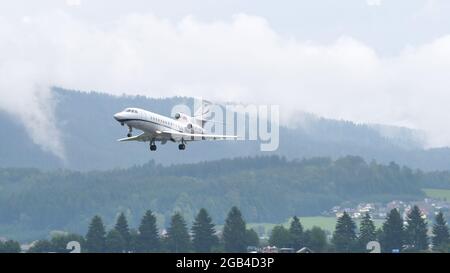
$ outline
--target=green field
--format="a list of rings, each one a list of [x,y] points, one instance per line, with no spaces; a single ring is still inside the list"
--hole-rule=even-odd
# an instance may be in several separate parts
[[[315,217],[300,217],[300,221],[305,229],[309,229],[313,227],[313,226],[317,226],[331,233],[334,231],[335,226],[336,222],[336,217],[313,216]],[[259,233],[266,234],[264,235],[269,236],[270,232],[276,224],[270,223],[248,223],[247,226],[248,228],[252,228]],[[382,226],[383,220],[379,219],[375,219],[374,221],[377,228]],[[289,220],[281,224],[288,228],[290,220]],[[359,221],[356,222],[359,224]]]
[[[426,193],[427,197],[440,199],[449,200],[450,200],[450,190],[446,189],[436,189],[424,188],[426,189],[421,189]]]
[[[336,217],[313,216],[315,217],[300,217],[300,220],[304,228],[305,229],[309,229],[313,227],[313,226],[317,226],[331,233],[334,231],[335,226],[336,222]],[[425,193],[427,197],[445,200],[450,201],[450,189],[441,189],[425,188],[422,189]],[[271,231],[276,224],[272,223],[248,223],[247,226],[254,229],[256,231],[261,234],[265,234],[265,236],[269,236]],[[384,221],[383,219],[375,219],[374,221],[377,228],[381,227]],[[279,224],[283,224],[287,229],[289,226],[290,219],[285,222]],[[359,221],[355,222],[359,225]]]

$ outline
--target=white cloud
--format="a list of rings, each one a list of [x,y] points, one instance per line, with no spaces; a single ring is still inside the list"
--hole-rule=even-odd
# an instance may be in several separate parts
[[[72,6],[80,6],[81,4],[81,0],[66,0],[66,5],[71,7]]]
[[[381,6],[382,2],[381,0],[366,0],[367,5],[372,6]]]
[[[450,36],[445,36],[424,45],[406,48],[397,56],[382,58],[370,47],[351,37],[342,37],[328,44],[321,44],[310,41],[301,41],[278,34],[264,18],[242,14],[236,15],[229,22],[217,21],[206,23],[189,16],[180,21],[170,21],[151,15],[129,15],[104,25],[90,25],[59,11],[29,18],[34,24],[19,24],[10,20],[0,23],[0,39],[9,42],[0,44],[2,54],[0,66],[3,71],[13,71],[17,77],[6,76],[0,83],[1,97],[9,97],[0,106],[11,112],[28,108],[33,110],[41,121],[32,126],[23,118],[34,140],[55,153],[61,153],[62,145],[60,141],[53,142],[59,136],[51,122],[52,108],[36,102],[39,92],[34,88],[53,84],[69,88],[106,91],[116,94],[143,94],[154,97],[175,95],[198,96],[220,100],[280,104],[287,123],[298,110],[308,111],[327,117],[347,119],[359,122],[368,122],[404,125],[425,130],[428,134],[431,146],[450,145],[450,130],[445,126],[450,114],[446,111],[450,98],[448,91],[450,80],[447,76],[450,66]],[[41,138],[41,134],[55,134]],[[20,73],[23,67],[27,73]]]
[[[47,76],[42,71],[44,68],[35,63],[23,59],[15,58],[12,60],[5,60],[4,55],[0,63],[0,110],[4,110],[13,115],[16,119],[24,124],[27,131],[34,142],[40,145],[46,151],[50,151],[63,160],[65,160],[65,151],[60,137],[60,133],[55,126],[53,111],[54,109],[54,102],[48,89],[49,84]]]

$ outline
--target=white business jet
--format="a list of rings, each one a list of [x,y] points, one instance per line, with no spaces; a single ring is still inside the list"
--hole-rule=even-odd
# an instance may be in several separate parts
[[[159,141],[164,145],[167,141],[180,142],[179,146],[179,150],[184,150],[188,141],[203,140],[236,139],[238,136],[222,135],[214,135],[205,133],[204,124],[209,121],[204,118],[209,112],[209,107],[201,107],[192,117],[179,112],[175,114],[174,118],[163,116],[152,112],[137,108],[127,108],[121,112],[115,114],[114,117],[122,126],[127,125],[129,130],[126,138],[119,139],[120,142],[127,141],[133,141],[150,142],[150,151],[156,151],[156,142]],[[132,134],[133,129],[137,129],[143,131],[140,135],[134,136]]]

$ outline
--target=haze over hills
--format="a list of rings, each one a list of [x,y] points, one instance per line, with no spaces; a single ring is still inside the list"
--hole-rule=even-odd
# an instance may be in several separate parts
[[[181,211],[189,222],[200,207],[207,207],[215,219],[223,219],[230,206],[239,205],[249,222],[281,222],[295,214],[300,216],[317,215],[333,206],[343,202],[404,200],[423,198],[422,187],[449,188],[449,172],[425,172],[411,170],[417,168],[422,170],[449,169],[450,153],[448,148],[425,150],[419,132],[405,128],[363,124],[320,118],[308,113],[298,117],[298,126],[280,127],[280,148],[274,152],[261,152],[259,141],[226,141],[190,143],[186,151],[179,151],[175,144],[159,145],[157,153],[149,151],[147,143],[119,143],[115,140],[125,136],[127,130],[113,119],[112,114],[133,105],[169,116],[172,106],[183,103],[191,106],[193,99],[180,97],[155,99],[139,96],[115,96],[93,92],[88,93],[55,88],[53,91],[57,102],[55,112],[56,126],[60,131],[67,159],[62,160],[34,143],[18,120],[12,115],[0,113],[0,125],[4,130],[0,131],[0,233],[5,236],[25,241],[44,237],[52,230],[83,232],[92,215],[99,214],[112,221],[118,212],[125,212],[135,226],[146,209],[155,210],[161,228],[174,211]],[[269,192],[274,202],[266,203]],[[284,157],[255,157],[255,156],[280,155]]]
[[[391,161],[414,168],[419,168],[424,170],[449,169],[450,163],[450,148],[423,149],[419,132],[405,128],[374,125],[356,124],[352,122],[320,118],[310,114],[302,114],[296,127],[281,127],[279,149],[274,152],[261,152],[259,141],[225,141],[190,143],[185,151],[181,152],[171,143],[159,145],[156,153],[149,152],[147,143],[117,143],[117,139],[125,136],[126,128],[119,125],[112,117],[114,113],[131,106],[144,108],[168,116],[173,106],[181,103],[192,104],[192,99],[178,97],[159,99],[136,96],[115,96],[93,92],[88,93],[54,88],[54,93],[56,100],[56,126],[61,131],[62,139],[67,158],[63,161],[49,152],[44,151],[29,138],[24,128],[13,116],[0,111],[0,167],[33,167],[46,169],[65,168],[77,170],[86,170],[122,168],[145,163],[152,159],[161,164],[192,163],[200,161],[234,157],[275,154],[285,156],[289,159],[319,156],[327,156],[335,158],[347,155],[358,155],[369,161],[373,159],[379,162],[387,163]]]

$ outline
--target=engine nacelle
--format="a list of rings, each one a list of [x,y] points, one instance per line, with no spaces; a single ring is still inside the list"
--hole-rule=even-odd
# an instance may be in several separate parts
[[[185,126],[186,126],[185,129],[188,130],[189,133],[194,133],[198,134],[203,133],[203,128],[197,124],[195,119],[185,114],[178,112],[174,114],[174,117],[175,119],[180,122]]]
[[[190,121],[190,117],[188,115],[178,112],[176,114],[175,112],[174,118],[177,120],[184,121],[188,122],[186,121]]]

